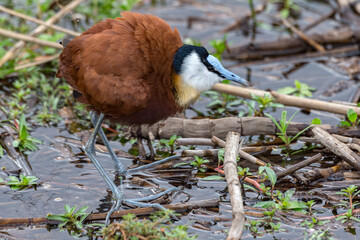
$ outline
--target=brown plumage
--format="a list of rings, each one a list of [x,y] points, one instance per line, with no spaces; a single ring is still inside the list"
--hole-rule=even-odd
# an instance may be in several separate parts
[[[64,49],[60,56],[59,70],[57,76],[65,78],[71,86],[75,89],[74,96],[77,95],[77,100],[86,104],[92,109],[104,113],[107,117],[119,122],[133,125],[152,124],[173,114],[182,109],[176,102],[173,92],[172,67],[173,59],[177,49],[183,45],[177,29],[173,29],[165,22],[156,16],[127,12],[121,12],[122,18],[107,19],[95,25],[71,41]]]

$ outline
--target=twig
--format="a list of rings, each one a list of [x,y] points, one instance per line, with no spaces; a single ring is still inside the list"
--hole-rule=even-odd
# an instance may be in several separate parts
[[[54,15],[45,22],[47,24],[52,24],[58,20],[64,15],[66,14],[77,6],[85,0],[73,0],[67,5]],[[19,41],[9,50],[7,52],[0,60],[0,67],[6,62],[10,60],[19,54],[21,49],[25,46],[26,42],[24,41]],[[41,25],[36,28],[27,35],[34,37],[35,37],[39,35],[47,29],[47,27],[43,25]]]
[[[282,18],[282,21],[285,26],[290,29],[302,39],[308,43],[310,45],[317,50],[321,52],[325,52],[326,50],[325,48],[318,43],[312,39],[310,38],[300,30],[298,29],[294,26],[288,21],[286,19]]]
[[[301,108],[311,109],[329,112],[339,114],[346,115],[348,110],[352,109],[358,114],[360,114],[360,107],[354,107],[346,105],[313,99],[304,98],[282,94],[272,91],[272,92],[255,89],[239,87],[231,85],[223,84],[217,84],[213,86],[213,90],[246,98],[252,98],[251,94],[257,95],[263,97],[266,93],[274,97],[274,102],[281,103],[288,106],[293,106]]]
[[[51,221],[46,218],[5,218],[7,219],[0,218],[0,227],[11,226],[24,226],[44,224],[54,224],[61,223],[58,221]],[[200,208],[213,207],[218,206],[218,199],[210,199],[208,200],[202,200],[194,202],[180,203],[178,204],[164,205],[165,208],[173,210],[177,212],[181,212],[186,211],[191,209]],[[116,218],[120,218],[120,217],[128,214],[143,215],[147,215],[154,212],[159,210],[152,208],[149,207],[145,208],[141,208],[133,209],[118,211],[114,212],[111,217],[112,219]],[[84,221],[106,220],[105,219],[107,213],[97,213],[95,214],[90,214]]]
[[[306,26],[302,31],[305,32],[316,26],[329,18],[333,17],[337,11],[337,9],[333,9],[333,10],[326,14],[321,17],[313,22]]]
[[[229,132],[226,138],[225,154],[224,161],[224,167],[225,175],[228,186],[232,208],[233,221],[232,222],[227,239],[230,240],[236,239],[240,239],[242,234],[245,221],[245,217],[241,193],[241,187],[237,172],[237,158],[239,147],[240,134],[233,132]]]
[[[218,206],[218,199],[210,199],[208,200],[202,200],[191,202],[182,203],[166,205],[162,205],[167,209],[170,209],[179,212],[187,211],[188,210],[198,208],[202,208]],[[125,215],[129,214],[129,213],[137,215],[147,215],[154,212],[159,210],[149,207],[145,207],[147,208],[141,208],[125,210],[116,211],[111,215],[111,219],[118,218]],[[92,214],[88,216],[85,220],[86,221],[105,220],[107,213],[95,213],[97,214]]]
[[[176,139],[175,142],[176,145],[198,145],[213,146],[216,144],[214,143],[213,143],[211,139],[207,138],[178,138],[180,139]]]
[[[27,35],[18,33],[8,30],[0,28],[0,35],[2,35],[6,37],[13,38],[19,40],[21,40],[27,42],[35,43],[41,45],[55,48],[59,49],[63,49],[63,46],[58,43],[56,43],[44,40],[41,40]]]
[[[319,161],[322,157],[323,156],[319,153],[315,155],[308,158],[307,159],[295,164],[280,172],[277,172],[276,175],[278,179],[290,174],[291,174],[300,169],[315,162]]]
[[[233,30],[237,28],[243,24],[245,22],[252,17],[252,13],[251,11],[247,11],[244,16],[236,21],[236,22],[228,26],[224,29],[220,32],[222,33],[225,33]],[[266,9],[266,4],[261,4],[257,6],[256,6],[254,10],[255,14],[258,14]]]
[[[53,60],[57,59],[59,56],[59,54],[54,54],[56,55],[49,56],[37,61],[26,63],[22,65],[17,66],[13,69],[16,71],[27,68],[34,66],[40,65]]]
[[[333,174],[341,170],[350,169],[351,169],[351,167],[347,162],[343,161],[341,161],[341,162],[334,166],[327,168],[318,169],[316,168],[312,170],[310,170],[304,173],[304,176],[311,182],[315,181],[322,178],[325,179],[326,179]]]
[[[80,35],[80,33],[74,31],[58,26],[51,24],[48,23],[36,18],[20,13],[4,7],[0,5],[0,11],[16,16],[20,18],[26,19],[26,20],[34,22],[49,28],[51,28],[58,31],[63,32],[72,36],[76,36],[75,37]]]
[[[320,141],[322,145],[323,145],[333,152],[335,154],[341,157],[343,157],[346,162],[357,169],[358,170],[360,170],[360,157],[350,149],[345,144],[341,142],[335,138],[330,134],[324,130],[318,127],[313,127],[312,130],[314,137]]]

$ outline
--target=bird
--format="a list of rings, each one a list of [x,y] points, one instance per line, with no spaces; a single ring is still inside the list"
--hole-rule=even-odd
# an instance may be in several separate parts
[[[218,59],[210,54],[205,47],[183,44],[178,30],[174,28],[157,16],[132,12],[122,12],[120,17],[113,19],[106,19],[94,25],[86,31],[66,44],[59,58],[57,77],[64,78],[73,89],[73,96],[76,101],[83,103],[91,110],[91,119],[94,129],[85,147],[85,152],[105,181],[112,192],[115,202],[107,214],[106,221],[107,223],[112,213],[118,209],[124,203],[141,207],[149,206],[164,209],[160,204],[144,203],[177,189],[173,187],[159,194],[139,199],[127,199],[122,192],[114,183],[101,165],[96,156],[94,146],[97,133],[106,146],[119,174],[141,170],[179,157],[175,155],[150,164],[144,165],[134,169],[126,169],[112,149],[101,127],[104,118],[123,124],[131,126],[151,125],[167,118],[183,110],[198,99],[201,93],[211,89],[213,85],[225,79],[244,85],[249,85],[246,80],[224,68]]]

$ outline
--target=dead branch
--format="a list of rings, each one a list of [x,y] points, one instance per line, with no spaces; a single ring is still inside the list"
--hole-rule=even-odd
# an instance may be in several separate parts
[[[237,158],[239,147],[240,134],[235,132],[230,132],[227,134],[226,141],[224,161],[224,170],[227,183],[230,195],[230,200],[232,207],[232,212],[233,218],[230,230],[227,239],[229,240],[240,239],[242,234],[245,221],[245,216],[243,207],[243,203],[241,193],[241,187],[237,171]]]
[[[59,20],[62,16],[66,14],[77,6],[85,0],[75,0],[73,1],[72,1],[44,23],[48,24],[52,24]],[[19,54],[21,49],[25,46],[26,42],[24,41],[19,41],[9,50],[7,52],[0,60],[0,67],[6,62],[10,60]],[[41,25],[36,28],[27,35],[34,37],[35,37],[39,35],[47,29],[47,27],[43,25]]]
[[[360,170],[360,157],[350,149],[343,143],[338,140],[335,138],[330,134],[324,130],[318,127],[313,127],[312,130],[313,133],[315,138],[320,141],[322,145],[326,147],[335,154],[343,158],[349,164],[354,167],[358,170]]]
[[[307,44],[300,38],[283,38],[276,41],[268,42],[251,42],[243,45],[237,46],[232,47],[229,53],[224,53],[224,58],[241,60],[245,61],[251,59],[261,59],[267,57],[277,57],[287,55],[293,55],[293,54],[306,52],[308,49]],[[308,37],[319,44],[324,45],[351,44],[356,44],[360,39],[360,31],[349,28],[339,28],[341,29],[334,30],[324,33],[317,33],[309,35]],[[320,53],[323,55],[324,53]]]
[[[34,66],[40,65],[56,59],[58,59],[59,55],[60,54],[54,54],[56,55],[47,56],[45,57],[40,60],[36,61],[23,64],[15,67],[14,70],[16,71],[27,68]]]
[[[211,199],[207,200],[201,200],[192,202],[180,203],[176,204],[164,205],[165,208],[173,210],[177,212],[183,212],[191,209],[213,207],[218,206],[218,199]],[[145,207],[147,208],[141,208],[125,210],[116,211],[111,215],[111,219],[114,219],[119,218],[130,213],[132,214],[139,215],[147,215],[154,212],[158,211],[159,210],[149,207]],[[85,220],[86,221],[105,220],[106,216],[107,213],[98,213],[96,214],[92,214],[88,216]],[[1,226],[1,221],[0,224]]]
[[[313,163],[319,161],[321,158],[322,160],[322,155],[319,153],[306,159],[296,164],[295,164],[280,172],[276,172],[276,174],[277,178],[281,178],[288,175],[293,173],[298,170]]]
[[[345,115],[349,109],[353,109],[357,114],[360,114],[360,108],[346,105],[313,99],[297,97],[278,93],[274,91],[268,92],[270,91],[257,90],[259,89],[244,88],[231,85],[223,84],[217,84],[213,86],[213,90],[246,98],[252,98],[251,95],[252,94],[259,96],[263,96],[266,94],[268,94],[275,98],[275,102],[283,104],[289,106],[293,106],[298,107],[304,109],[311,109],[329,112],[339,114]]]
[[[37,23],[46,27],[51,28],[58,31],[68,34],[75,37],[80,35],[80,33],[74,31],[58,26],[51,24],[48,23],[36,18],[20,13],[12,10],[0,5],[0,11],[16,16],[23,19]]]
[[[219,119],[195,119],[169,118],[162,122],[157,123],[151,126],[141,126],[141,136],[147,138],[150,131],[156,139],[162,139],[160,138],[168,139],[173,135],[181,136],[185,138],[192,137],[210,138],[214,135],[222,139],[226,136],[227,132],[232,131],[239,132],[242,136],[261,135],[259,134],[268,135],[276,135],[279,131],[271,120],[270,118],[260,117],[244,117],[240,118],[236,117],[227,117]],[[335,125],[323,124],[320,127],[332,134],[337,134],[346,136],[359,137],[360,135],[360,130],[358,127],[342,128]],[[309,126],[309,124],[291,122],[287,130],[287,134],[291,136],[295,135],[300,131]],[[264,150],[273,148],[273,146],[259,147]],[[302,136],[309,136],[312,134],[307,130]],[[256,147],[254,148],[258,149],[260,148]],[[247,152],[249,151],[242,149]]]
[[[314,40],[310,38],[304,33],[300,30],[298,29],[294,26],[287,20],[283,18],[282,19],[283,24],[293,32],[299,36],[299,37],[310,45],[315,49],[321,52],[325,52],[326,50],[326,49]]]
[[[213,146],[216,144],[214,143],[213,143],[211,139],[207,138],[178,138],[180,139],[176,139],[175,142],[176,145],[198,145]]]
[[[0,35],[7,37],[12,38],[19,40],[26,41],[24,42],[29,42],[44,46],[51,47],[59,49],[63,49],[63,46],[58,43],[56,43],[44,40],[39,39],[23,34],[18,33],[8,30],[0,28]]]
[[[241,27],[242,25],[250,19],[252,15],[251,11],[248,11],[243,17],[239,19],[234,23],[229,26],[228,26],[223,30],[220,32],[225,33],[234,30],[237,28]],[[254,10],[256,15],[262,12],[266,9],[266,4],[259,4],[261,5],[257,5]]]

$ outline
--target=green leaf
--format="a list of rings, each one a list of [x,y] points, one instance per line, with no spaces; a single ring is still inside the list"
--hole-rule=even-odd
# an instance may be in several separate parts
[[[276,203],[273,201],[262,201],[257,203],[253,206],[255,207],[268,208],[270,208],[275,207]]]
[[[314,118],[311,122],[311,124],[318,125],[319,125],[323,122],[318,118]]]
[[[21,140],[19,139],[15,140],[12,142],[13,147],[18,148]]]
[[[356,122],[357,118],[357,114],[353,109],[349,109],[347,112],[347,116],[350,121],[350,122],[354,124]]]
[[[218,180],[224,180],[225,178],[221,176],[215,175],[210,175],[212,176],[208,176],[201,179],[204,180],[211,181]]]
[[[277,177],[274,171],[269,167],[265,167],[266,172],[269,179],[273,187],[274,186],[275,186],[277,179]]]
[[[340,121],[340,125],[344,127],[351,127],[352,126],[350,122],[346,121]]]
[[[278,93],[283,94],[289,95],[293,94],[296,90],[295,88],[289,86],[287,87],[281,88],[277,90]]]
[[[69,218],[62,215],[53,215],[49,214],[47,217],[48,220],[59,221],[64,222],[69,220]]]

